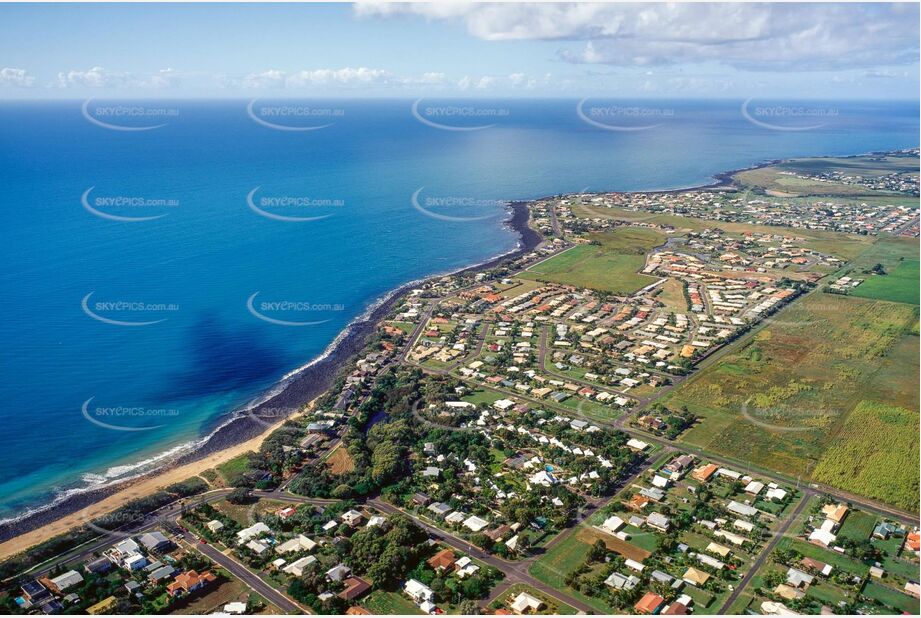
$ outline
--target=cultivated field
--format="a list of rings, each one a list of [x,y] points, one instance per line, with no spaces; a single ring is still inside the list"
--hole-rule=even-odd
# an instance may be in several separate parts
[[[913,331],[919,315],[916,306],[817,293],[813,293],[777,314],[753,338],[682,385],[665,400],[666,405],[677,409],[685,405],[702,419],[682,440],[754,465],[774,469],[792,476],[808,476],[909,509],[917,509],[918,466],[902,464],[918,454],[906,442],[917,439],[918,341]],[[875,418],[870,442],[859,421],[874,410],[889,411]],[[846,471],[842,453],[860,453]],[[847,420],[857,407],[861,410],[853,423]]]

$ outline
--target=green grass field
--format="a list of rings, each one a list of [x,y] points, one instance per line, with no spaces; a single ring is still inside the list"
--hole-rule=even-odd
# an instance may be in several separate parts
[[[842,554],[824,549],[816,545],[791,537],[784,537],[778,542],[777,550],[793,549],[805,556],[830,564],[836,569],[863,576],[868,573],[869,567],[861,562]]]
[[[919,615],[919,600],[911,597],[906,594],[876,583],[868,580],[861,594],[868,598],[876,600],[891,608],[913,615]]]
[[[591,235],[592,244],[579,245],[536,265],[520,276],[524,278],[594,289],[622,295],[630,294],[656,281],[655,277],[638,274],[645,264],[645,255],[647,251],[665,241],[665,236],[655,231],[642,228],[621,228],[613,232]]]
[[[406,598],[400,592],[390,592],[382,590],[377,590],[367,597],[362,605],[374,614],[379,615],[394,615],[417,614],[424,614],[421,610]]]
[[[914,260],[906,260],[900,264],[891,272],[885,275],[871,275],[859,286],[850,293],[855,296],[919,305],[919,260]]]
[[[217,466],[217,470],[223,479],[226,485],[232,487],[240,484],[246,474],[251,471],[249,454],[246,453]]]
[[[546,553],[536,562],[529,569],[530,574],[540,581],[566,593],[596,609],[600,614],[610,614],[614,611],[599,599],[584,595],[580,592],[569,587],[564,582],[565,576],[580,566],[586,560],[590,547],[578,539],[574,531]]]
[[[905,464],[918,449],[908,444],[917,433],[918,339],[910,333],[917,321],[918,309],[909,305],[823,294],[811,294],[778,313],[762,330],[679,387],[663,401],[675,410],[685,405],[702,419],[681,440],[747,462],[794,476],[820,474],[824,481],[911,510],[917,508],[918,466]],[[864,401],[860,419],[877,405],[906,411],[873,419],[872,440],[857,422],[847,423],[848,415]],[[848,461],[844,453],[858,453],[862,460]]]

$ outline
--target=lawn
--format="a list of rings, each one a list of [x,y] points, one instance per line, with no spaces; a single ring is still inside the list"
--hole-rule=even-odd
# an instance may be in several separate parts
[[[868,580],[861,594],[868,598],[876,600],[891,608],[913,615],[919,615],[919,600],[885,586],[876,583]]]
[[[217,470],[220,474],[225,484],[230,487],[237,486],[243,480],[245,475],[252,470],[250,466],[250,454],[246,453],[223,463],[217,466]]]
[[[850,293],[855,296],[919,305],[919,260],[905,260],[892,271],[885,275],[872,275]]]
[[[868,573],[869,567],[859,561],[842,554],[824,549],[814,544],[790,537],[784,537],[779,542],[776,549],[780,550],[793,549],[805,556],[824,562],[839,570],[862,576]]]
[[[918,309],[909,305],[843,296],[813,293],[783,309],[753,336],[682,384],[663,401],[669,408],[678,409],[685,405],[702,420],[680,440],[758,466],[773,469],[785,474],[813,478],[912,510],[917,508],[918,466],[901,464],[917,456],[917,445],[909,444],[917,433],[918,339],[910,333],[917,321]],[[863,420],[872,420],[872,430],[860,426]],[[847,454],[854,454],[863,459],[846,461]],[[859,407],[854,422],[847,418]],[[887,411],[872,419],[873,411]]]
[[[877,521],[877,517],[867,512],[852,510],[847,516],[837,535],[843,538],[849,538],[856,541],[862,541],[870,538]]]
[[[568,535],[563,541],[553,547],[528,569],[530,574],[540,581],[566,593],[579,600],[593,607],[601,614],[610,614],[614,611],[599,599],[594,597],[589,597],[567,586],[564,582],[566,575],[578,568],[586,559],[590,546],[582,542],[577,537],[577,533]]]
[[[656,231],[643,228],[631,228],[625,227],[612,232],[591,235],[592,244],[579,245],[534,266],[521,274],[522,278],[571,285],[581,288],[589,288],[621,295],[630,294],[656,281],[655,277],[639,274],[645,263],[645,253],[665,241],[665,236]]]
[[[424,614],[421,610],[408,599],[403,596],[400,592],[390,592],[382,590],[376,590],[363,601],[362,605],[373,614],[380,615],[389,615]]]
[[[478,406],[483,403],[490,405],[503,398],[503,394],[491,390],[483,389],[477,389],[461,397],[461,401],[472,403]]]

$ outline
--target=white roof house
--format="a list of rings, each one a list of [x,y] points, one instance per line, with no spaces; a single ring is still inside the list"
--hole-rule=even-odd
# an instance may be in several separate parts
[[[212,520],[207,523],[206,526],[211,532],[215,533],[219,531],[224,528],[224,524],[218,520]]]
[[[302,576],[306,567],[315,562],[317,562],[317,558],[314,556],[306,556],[295,561],[283,569],[284,572],[294,575],[298,577]]]
[[[489,522],[483,519],[476,516],[472,516],[463,522],[463,525],[469,529],[473,532],[479,532],[488,526]]]
[[[429,587],[414,579],[409,579],[404,585],[404,592],[418,604],[421,604],[427,602],[431,603],[434,599],[434,593]]]
[[[815,528],[808,538],[809,541],[813,541],[827,547],[836,541],[836,535],[830,532],[823,530],[820,528]]]
[[[69,588],[82,583],[84,579],[81,574],[74,570],[70,570],[50,580],[58,589],[63,592]]]
[[[518,594],[510,606],[512,610],[518,614],[522,614],[530,612],[538,612],[545,604],[539,599],[524,592]]]
[[[303,550],[310,551],[316,547],[317,543],[302,534],[301,534],[280,544],[275,547],[275,551],[280,554],[290,553],[290,552]]]
[[[617,516],[611,516],[604,521],[601,526],[601,529],[611,534],[615,534],[619,529],[625,525],[624,520]]]
[[[645,569],[645,565],[641,563],[631,559],[625,559],[625,566],[631,569],[636,571],[641,572]]]
[[[237,532],[238,544],[243,544],[254,538],[263,534],[267,534],[271,533],[271,529],[263,522],[257,522],[251,526],[243,529]]]

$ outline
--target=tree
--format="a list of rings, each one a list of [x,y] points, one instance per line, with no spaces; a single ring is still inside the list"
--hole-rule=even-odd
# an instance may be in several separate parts
[[[462,600],[458,607],[458,613],[462,615],[480,615],[480,608],[478,603],[474,600],[470,599]]]
[[[607,554],[607,547],[605,543],[602,539],[597,539],[591,548],[589,555],[589,559],[594,562],[599,562],[603,561]]]
[[[252,495],[250,488],[240,487],[235,489],[228,495],[227,500],[232,504],[239,505],[248,504],[254,501]]]

